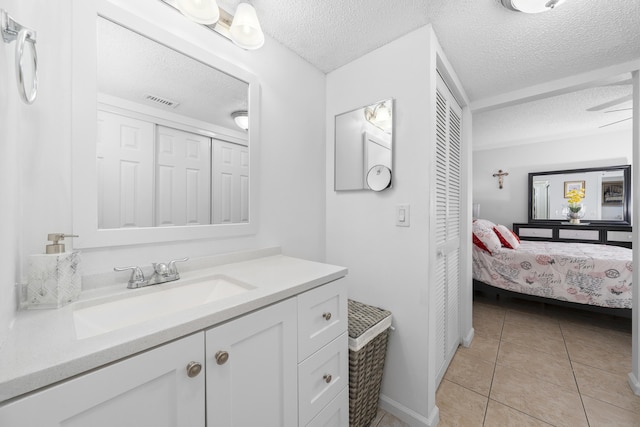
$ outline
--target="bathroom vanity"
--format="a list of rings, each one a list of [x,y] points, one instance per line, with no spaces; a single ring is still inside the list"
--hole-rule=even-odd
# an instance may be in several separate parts
[[[345,268],[287,257],[274,249],[239,255],[234,262],[184,273],[178,282],[134,290],[126,289],[126,285],[87,293],[77,302],[58,310],[20,312],[9,340],[0,351],[0,425],[23,426],[124,426],[143,425],[166,426],[319,426],[348,424],[348,389],[347,300],[345,283],[340,279],[348,273]],[[246,290],[215,298],[208,295],[204,302],[164,314],[157,314],[149,304],[162,305],[162,295],[168,295],[178,305],[183,304],[175,294],[183,289],[187,293],[202,283],[243,285]],[[134,307],[139,302],[143,314],[112,321],[111,311]],[[87,322],[93,322],[93,329],[85,327]]]

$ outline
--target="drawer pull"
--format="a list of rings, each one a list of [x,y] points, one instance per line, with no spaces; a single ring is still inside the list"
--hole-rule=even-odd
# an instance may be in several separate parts
[[[193,378],[197,376],[198,376],[202,369],[202,365],[197,362],[193,361],[188,364],[186,368],[188,377]]]
[[[325,320],[329,321],[331,319],[332,315],[330,312],[326,312],[322,314],[322,316]]]
[[[224,364],[228,361],[229,357],[229,356],[228,352],[224,351],[219,351],[214,355],[217,364],[219,365],[223,365]]]
[[[323,377],[324,380],[327,384],[331,382],[332,380],[332,376],[329,374],[325,374]]]

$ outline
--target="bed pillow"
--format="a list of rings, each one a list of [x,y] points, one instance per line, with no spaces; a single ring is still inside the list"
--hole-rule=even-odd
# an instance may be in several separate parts
[[[496,225],[493,230],[499,239],[502,245],[503,246],[510,249],[517,249],[520,245],[520,240],[518,236],[511,230],[507,227],[503,225]]]
[[[487,220],[477,220],[473,222],[473,244],[479,248],[486,251],[490,254],[494,254],[501,249],[502,245],[498,237],[494,231],[495,224]]]

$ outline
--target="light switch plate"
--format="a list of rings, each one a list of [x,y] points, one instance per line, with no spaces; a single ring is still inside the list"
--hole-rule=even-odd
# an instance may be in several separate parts
[[[401,204],[396,206],[396,226],[405,227],[410,227],[410,204]]]

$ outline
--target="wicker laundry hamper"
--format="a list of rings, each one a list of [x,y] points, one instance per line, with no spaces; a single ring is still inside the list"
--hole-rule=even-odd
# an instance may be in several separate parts
[[[349,423],[351,427],[367,427],[376,417],[389,331],[391,324],[391,312],[355,301],[349,299],[348,304],[349,361]]]

